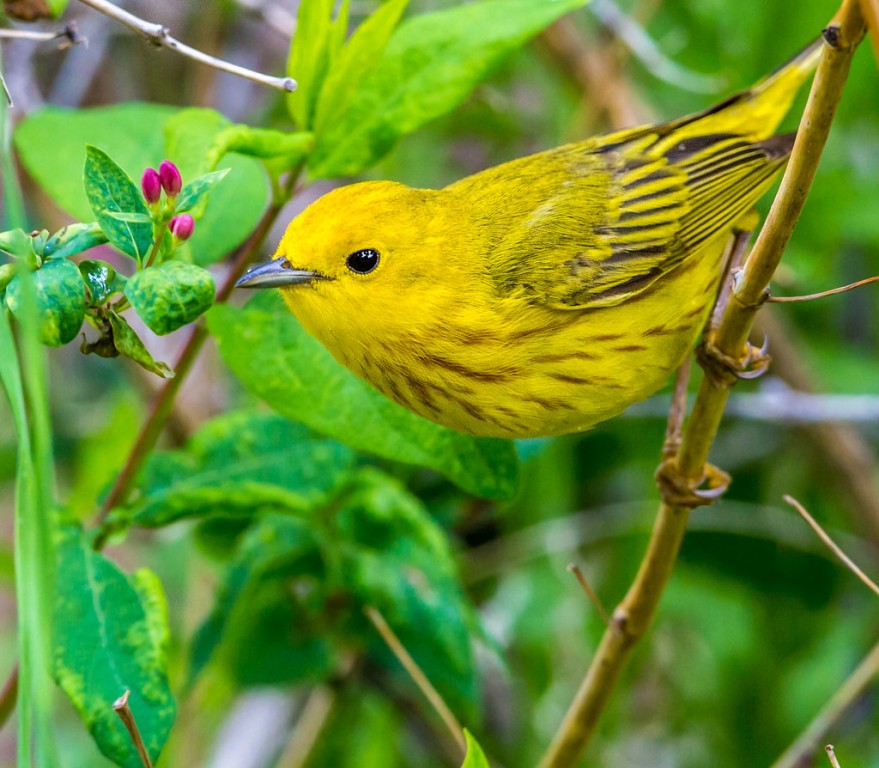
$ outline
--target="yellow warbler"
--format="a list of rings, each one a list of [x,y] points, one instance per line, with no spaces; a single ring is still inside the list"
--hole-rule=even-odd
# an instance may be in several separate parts
[[[481,436],[520,437],[559,435],[589,428],[657,390],[691,349],[715,300],[726,243],[787,161],[794,135],[772,135],[822,54],[819,41],[756,86],[704,112],[662,124],[629,129],[563,146],[487,169],[440,190],[413,189],[393,182],[365,182],[336,189],[314,203],[290,224],[272,261],[251,270],[237,284],[246,287],[280,287],[289,310],[340,362],[389,397],[422,416],[465,433]]]

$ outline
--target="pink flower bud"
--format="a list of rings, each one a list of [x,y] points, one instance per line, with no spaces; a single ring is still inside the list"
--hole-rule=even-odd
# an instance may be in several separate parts
[[[180,191],[182,187],[182,177],[177,167],[171,162],[167,160],[163,160],[159,167],[159,174],[162,187],[168,197],[175,197]]]
[[[141,180],[141,189],[144,197],[148,204],[152,205],[158,202],[160,198],[162,189],[162,184],[159,173],[151,167],[144,170]]]
[[[188,214],[180,214],[172,217],[168,224],[169,229],[174,237],[179,241],[183,241],[187,240],[192,236],[194,228],[194,220],[192,216]]]

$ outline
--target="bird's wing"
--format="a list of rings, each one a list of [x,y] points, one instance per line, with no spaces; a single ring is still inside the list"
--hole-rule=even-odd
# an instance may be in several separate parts
[[[543,196],[530,215],[519,216],[516,225],[508,229],[499,251],[506,256],[506,265],[497,265],[497,274],[506,269],[506,289],[520,289],[532,302],[561,309],[581,309],[619,304],[645,290],[702,246],[726,232],[756,203],[786,159],[792,138],[780,137],[754,142],[737,135],[720,134],[682,138],[681,123],[624,132],[597,142],[570,145],[543,154],[542,163],[550,161],[570,165],[566,172],[554,165],[557,182],[551,194]],[[577,171],[584,161],[577,152],[589,153],[588,173]]]

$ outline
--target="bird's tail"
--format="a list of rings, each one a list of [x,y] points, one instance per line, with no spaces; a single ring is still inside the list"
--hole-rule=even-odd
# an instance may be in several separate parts
[[[789,110],[794,98],[803,84],[816,69],[823,51],[823,40],[819,39],[751,88],[734,95],[706,111],[675,122],[675,134],[683,138],[689,135],[722,134],[737,134],[755,141],[770,138]]]

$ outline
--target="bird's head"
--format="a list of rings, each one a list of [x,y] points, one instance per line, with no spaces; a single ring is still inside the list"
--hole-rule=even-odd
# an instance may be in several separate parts
[[[252,269],[237,282],[237,287],[279,287],[289,308],[312,334],[333,350],[344,336],[380,335],[389,338],[429,310],[438,298],[437,286],[449,285],[450,267],[449,249],[455,250],[454,229],[449,230],[449,212],[437,197],[443,193],[415,189],[393,182],[365,182],[336,189],[316,201],[289,224],[273,260]]]

